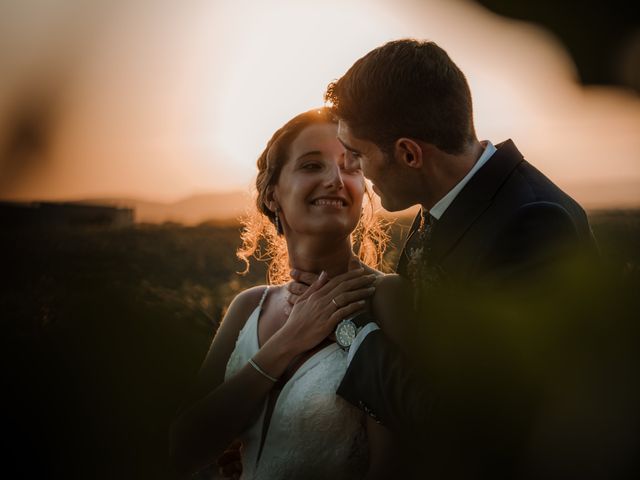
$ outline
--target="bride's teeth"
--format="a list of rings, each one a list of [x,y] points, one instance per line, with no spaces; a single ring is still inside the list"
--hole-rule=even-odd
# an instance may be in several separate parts
[[[342,207],[345,205],[344,201],[340,200],[331,200],[323,198],[314,201],[313,204],[316,205],[320,206],[325,205],[329,205],[333,207]]]
[[[329,206],[333,206],[340,207],[344,205],[344,202],[340,200],[319,199],[314,202],[315,205],[321,206],[325,205]]]

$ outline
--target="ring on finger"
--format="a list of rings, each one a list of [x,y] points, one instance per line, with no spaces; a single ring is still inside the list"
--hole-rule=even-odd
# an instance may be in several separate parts
[[[332,302],[336,307],[337,308],[339,309],[340,307],[337,303],[334,297],[332,300]]]

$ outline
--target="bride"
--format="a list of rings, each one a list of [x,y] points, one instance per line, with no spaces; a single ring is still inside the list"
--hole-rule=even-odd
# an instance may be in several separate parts
[[[259,255],[258,240],[262,235],[270,247],[269,286],[259,286],[241,292],[230,305],[201,368],[198,379],[198,400],[181,412],[171,430],[172,456],[179,471],[187,476],[213,463],[227,445],[238,438],[242,443],[242,479],[315,478],[382,478],[390,472],[392,448],[389,431],[334,394],[347,366],[347,352],[331,339],[337,322],[370,307],[379,323],[386,325],[391,321],[390,305],[399,288],[395,275],[385,275],[359,262],[352,243],[358,243],[360,258],[375,267],[386,237],[374,220],[363,215],[364,180],[361,171],[345,169],[344,148],[337,139],[337,123],[328,109],[323,108],[299,114],[275,132],[258,161],[257,193],[258,216],[246,224],[239,256],[246,261],[250,255]],[[320,278],[290,308],[286,286],[290,269],[320,273]]]

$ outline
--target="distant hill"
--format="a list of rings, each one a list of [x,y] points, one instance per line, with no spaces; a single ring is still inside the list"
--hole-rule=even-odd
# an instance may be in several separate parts
[[[136,222],[141,223],[158,223],[173,222],[188,225],[196,225],[209,220],[222,221],[232,221],[244,214],[251,205],[252,200],[248,192],[231,192],[227,193],[218,193],[194,195],[172,203],[167,203],[129,198],[106,198],[84,199],[76,203],[110,205],[133,208]]]
[[[253,200],[249,192],[237,191],[225,193],[209,193],[193,195],[172,203],[153,201],[134,198],[97,197],[65,202],[98,205],[106,205],[133,208],[136,223],[158,223],[173,222],[188,225],[195,225],[209,221],[226,223],[235,220],[253,207]],[[571,195],[588,211],[600,210],[633,209],[640,209],[640,188],[638,179],[606,182],[560,183],[561,188]],[[401,212],[387,213],[383,210],[379,210],[384,216],[391,219],[415,216],[416,206]],[[379,200],[376,198],[376,206],[379,207]]]

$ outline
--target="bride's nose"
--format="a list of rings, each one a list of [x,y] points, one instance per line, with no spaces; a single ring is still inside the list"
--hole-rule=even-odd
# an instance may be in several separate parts
[[[333,168],[327,170],[327,176],[325,180],[325,186],[329,188],[333,188],[340,189],[344,187],[344,183],[342,178],[340,166],[334,163]]]

